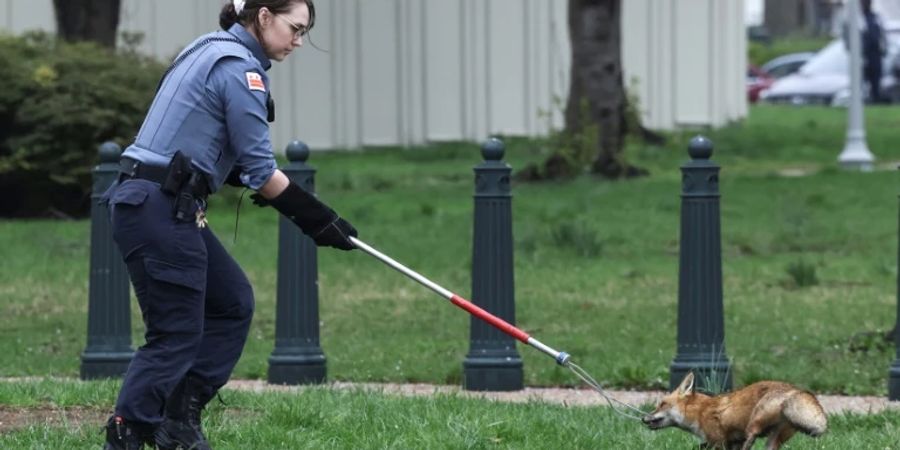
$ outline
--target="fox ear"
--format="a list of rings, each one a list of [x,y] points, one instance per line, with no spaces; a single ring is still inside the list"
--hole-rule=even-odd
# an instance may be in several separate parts
[[[688,394],[693,393],[694,383],[694,376],[693,372],[689,372],[684,378],[676,390],[679,395],[683,396]]]

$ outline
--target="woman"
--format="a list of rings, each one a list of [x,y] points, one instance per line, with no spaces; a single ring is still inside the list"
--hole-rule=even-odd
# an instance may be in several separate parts
[[[304,36],[315,24],[315,10],[312,0],[236,0],[224,6],[220,15],[221,31],[201,36],[181,53],[165,75],[135,142],[123,152],[119,182],[108,194],[114,238],[126,263],[146,325],[146,344],[137,350],[126,374],[114,411],[106,427],[106,449],[140,449],[145,443],[163,448],[210,448],[200,426],[200,414],[205,405],[228,380],[245,344],[253,310],[253,293],[247,278],[206,224],[206,198],[227,182],[247,186],[297,225],[319,245],[348,250],[355,248],[348,238],[357,234],[353,226],[290,180],[276,167],[267,125],[274,115],[267,74],[272,60],[281,61],[302,44]]]

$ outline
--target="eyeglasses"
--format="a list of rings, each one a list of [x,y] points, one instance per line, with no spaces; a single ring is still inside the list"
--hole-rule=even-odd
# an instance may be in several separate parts
[[[299,26],[295,24],[291,21],[283,17],[279,14],[274,14],[274,16],[282,20],[290,26],[294,32],[293,37],[294,40],[298,40],[307,34],[308,30],[306,26]]]

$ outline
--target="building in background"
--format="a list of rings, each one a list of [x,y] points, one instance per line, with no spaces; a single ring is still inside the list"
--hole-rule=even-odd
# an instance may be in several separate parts
[[[290,139],[301,138],[316,149],[390,145],[418,145],[433,141],[480,140],[491,134],[539,136],[561,125],[569,79],[570,54],[565,0],[331,0],[317,2],[318,22],[303,50],[271,69],[272,89],[278,104],[278,119],[273,125],[274,144],[281,149]],[[745,0],[622,0],[623,62],[627,84],[638,97],[646,126],[653,129],[720,126],[744,117],[747,111],[744,81],[746,66],[746,41],[744,29]],[[195,36],[216,29],[222,0],[122,0],[120,31],[143,33],[142,50],[168,61]],[[0,30],[16,33],[31,29],[55,30],[51,0],[0,0]]]

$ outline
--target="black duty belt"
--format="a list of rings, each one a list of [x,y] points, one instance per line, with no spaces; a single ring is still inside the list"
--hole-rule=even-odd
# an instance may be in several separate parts
[[[132,158],[126,157],[121,157],[119,166],[120,182],[129,179],[141,179],[151,181],[162,185],[168,177],[170,167],[146,164]],[[195,198],[204,199],[210,194],[208,185],[203,177],[203,182],[198,183],[194,186],[192,194]]]

